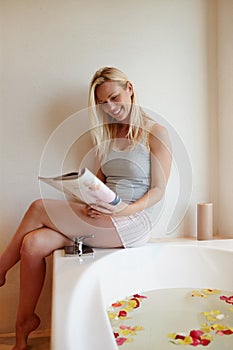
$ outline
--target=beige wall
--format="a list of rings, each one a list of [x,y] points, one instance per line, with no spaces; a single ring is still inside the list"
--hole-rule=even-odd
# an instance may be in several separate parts
[[[233,212],[233,132],[233,66],[232,62],[233,52],[233,0],[218,0],[218,34],[217,38],[218,44],[218,94],[219,92],[218,107],[219,157],[219,232],[228,236],[233,235],[233,222],[232,218]]]
[[[193,176],[193,190],[188,212],[174,234],[194,236],[196,231],[195,216],[197,202],[213,200],[218,205],[218,184],[217,169],[227,167],[219,196],[222,216],[220,222],[220,232],[230,235],[233,230],[230,214],[233,204],[232,198],[228,198],[233,175],[230,167],[228,150],[233,148],[231,139],[224,136],[231,130],[227,127],[231,121],[232,105],[228,90],[232,88],[232,77],[229,73],[232,55],[225,39],[232,43],[228,33],[232,30],[232,18],[225,24],[225,17],[231,16],[228,7],[232,6],[232,1],[220,1],[217,9],[215,0],[167,0],[123,1],[111,2],[104,0],[87,2],[83,0],[38,0],[0,1],[2,30],[1,35],[1,136],[0,144],[1,168],[1,247],[1,251],[12,235],[29,203],[40,195],[37,177],[39,172],[41,156],[45,145],[54,129],[72,114],[87,106],[87,90],[90,79],[95,70],[104,65],[114,65],[125,71],[135,84],[142,105],[162,115],[177,131],[183,141],[191,160]],[[8,284],[0,291],[0,332],[8,332],[13,330],[18,294],[18,265],[8,274]],[[41,328],[49,327],[49,300],[51,292],[51,276],[49,276],[37,311],[43,319]],[[216,52],[219,47],[221,51],[218,57],[220,80],[220,91],[219,116],[217,112],[217,82]],[[48,167],[56,170],[56,160],[59,156],[59,146],[54,152],[54,156]],[[221,138],[219,154],[223,159],[218,164],[218,142],[216,134]],[[217,18],[220,22],[218,41],[216,40]],[[217,231],[218,222],[215,215],[215,226]]]

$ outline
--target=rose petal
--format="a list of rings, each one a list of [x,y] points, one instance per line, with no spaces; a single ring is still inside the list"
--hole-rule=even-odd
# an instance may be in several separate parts
[[[118,302],[114,303],[113,302],[112,307],[118,307],[122,306],[122,303]]]
[[[223,335],[229,335],[233,334],[232,330],[228,329],[221,331],[225,334]]]
[[[126,317],[127,315],[127,311],[123,310],[120,310],[118,314],[118,317]]]
[[[203,289],[203,292],[207,294],[217,294],[221,292],[220,290],[214,289]]]
[[[209,339],[201,339],[200,342],[201,345],[205,346],[209,345],[210,341]]]
[[[222,300],[229,304],[232,304],[233,306],[233,296],[228,296],[230,297],[224,296],[220,296],[220,300]]]
[[[185,336],[180,334],[176,334],[175,339],[179,339],[184,340],[185,338]]]
[[[201,335],[203,335],[204,334],[202,330],[191,330],[189,335],[194,339],[196,339],[200,340]]]
[[[221,331],[217,331],[216,334],[220,336],[223,336],[225,334]]]
[[[120,346],[124,344],[124,342],[128,339],[124,337],[119,337],[117,338],[116,339],[117,345]]]
[[[130,300],[135,303],[132,303],[135,305],[132,307],[137,308],[140,306],[140,303],[138,299],[136,298],[131,298]]]
[[[144,299],[142,298],[147,298],[147,296],[143,296],[138,294],[134,294],[133,297],[135,298],[139,298]]]

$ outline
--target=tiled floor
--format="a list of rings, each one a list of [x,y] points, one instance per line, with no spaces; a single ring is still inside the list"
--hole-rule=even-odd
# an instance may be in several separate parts
[[[50,339],[49,332],[47,331],[40,331],[38,332],[33,332],[35,333],[30,336],[28,343],[28,350],[49,350],[50,348]],[[15,343],[15,338],[13,334],[9,334],[3,335],[0,334],[0,350],[11,350],[13,347]]]

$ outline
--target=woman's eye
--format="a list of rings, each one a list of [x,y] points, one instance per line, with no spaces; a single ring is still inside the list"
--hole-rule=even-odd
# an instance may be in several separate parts
[[[118,95],[114,95],[116,96],[112,96],[112,100],[114,101],[115,100],[120,96]]]

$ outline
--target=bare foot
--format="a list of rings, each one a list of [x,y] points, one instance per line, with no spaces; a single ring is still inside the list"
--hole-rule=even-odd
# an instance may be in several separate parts
[[[16,345],[11,349],[14,350],[26,350],[27,346],[27,342],[29,334],[33,331],[39,326],[40,322],[40,318],[35,314],[34,314],[31,319],[29,319],[20,324],[16,325]]]
[[[4,285],[6,281],[5,276],[6,274],[1,272],[0,275],[0,287]]]

